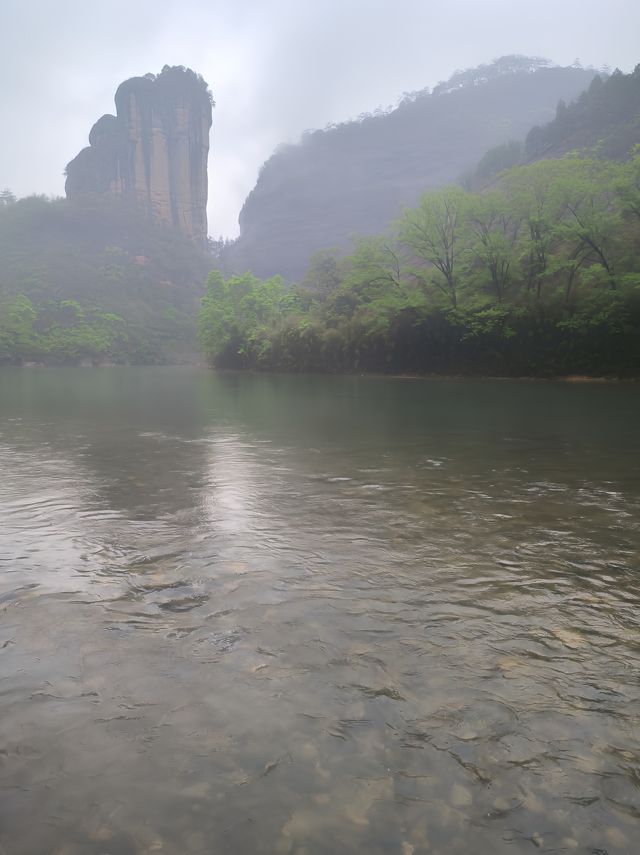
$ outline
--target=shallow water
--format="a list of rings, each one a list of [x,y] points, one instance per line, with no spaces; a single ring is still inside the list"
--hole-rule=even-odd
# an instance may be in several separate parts
[[[635,852],[640,828],[640,386],[221,375],[197,368],[2,369],[0,370],[0,851],[1,855],[182,853],[432,853]]]

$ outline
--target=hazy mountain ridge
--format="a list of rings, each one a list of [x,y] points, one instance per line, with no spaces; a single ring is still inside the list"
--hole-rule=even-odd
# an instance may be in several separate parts
[[[511,138],[523,138],[531,128],[553,118],[559,101],[573,99],[590,84],[596,72],[579,68],[548,67],[530,58],[509,57],[490,65],[460,73],[428,95],[426,91],[404,101],[392,111],[307,134],[300,144],[280,147],[263,166],[256,185],[247,198],[240,215],[241,236],[226,254],[230,268],[240,270],[250,269],[261,277],[280,273],[288,279],[300,278],[312,253],[328,247],[345,247],[353,235],[384,232],[405,205],[413,205],[425,190],[456,181],[464,171],[473,168],[488,149]]]
[[[606,79],[596,75],[588,88],[568,105],[563,101],[558,105],[555,118],[543,127],[534,127],[526,137],[524,154],[527,162],[545,158],[560,156],[572,150],[583,150],[612,159],[623,159],[629,156],[631,148],[640,142],[640,63],[632,73],[626,75],[617,70]]]
[[[462,177],[462,183],[469,189],[477,190],[487,186],[504,170],[519,165],[524,165],[547,159],[555,159],[571,153],[619,161],[629,159],[636,145],[640,144],[640,64],[631,73],[626,75],[617,70],[610,75],[596,75],[587,89],[571,102],[560,101],[553,119],[544,125],[532,127],[524,140],[514,139],[490,149],[485,153],[474,169]]]

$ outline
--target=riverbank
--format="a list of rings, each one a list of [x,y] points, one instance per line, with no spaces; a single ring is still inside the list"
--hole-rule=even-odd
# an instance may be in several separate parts
[[[520,375],[460,373],[414,373],[410,372],[400,373],[332,371],[290,371],[249,368],[218,368],[198,359],[179,361],[135,362],[97,361],[83,359],[77,362],[43,362],[29,361],[12,363],[6,361],[0,363],[0,368],[6,367],[25,368],[112,368],[135,367],[186,367],[207,368],[219,374],[298,376],[305,373],[316,376],[359,377],[399,380],[431,380],[454,381],[459,380],[526,381],[537,382],[544,381],[577,384],[639,382],[640,376],[617,376],[566,374],[554,375]]]

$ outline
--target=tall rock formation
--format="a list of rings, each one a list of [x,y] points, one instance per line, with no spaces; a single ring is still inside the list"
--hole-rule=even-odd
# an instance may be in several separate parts
[[[227,251],[227,265],[237,271],[251,270],[259,277],[279,273],[291,281],[302,278],[312,252],[328,248],[347,248],[353,234],[383,233],[406,206],[413,206],[426,190],[458,181],[465,172],[473,169],[487,150],[505,141],[523,139],[532,126],[552,120],[559,100],[570,101],[591,83],[595,70],[553,67],[546,60],[513,56],[457,74],[430,92],[426,90],[407,96],[395,109],[306,134],[300,144],[280,147],[265,164],[240,213],[240,237]]]
[[[213,103],[206,82],[189,68],[165,66],[160,74],[129,79],[120,85],[115,95],[116,115],[104,115],[94,124],[89,136],[89,147],[84,149],[67,165],[65,190],[69,199],[88,193],[96,193],[122,198],[133,203],[154,222],[170,225],[203,246],[207,239],[207,219],[206,210],[208,189],[207,164]]]

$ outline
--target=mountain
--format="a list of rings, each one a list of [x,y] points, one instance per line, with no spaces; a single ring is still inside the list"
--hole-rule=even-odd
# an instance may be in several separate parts
[[[207,243],[207,163],[209,147],[209,133],[212,122],[212,98],[205,81],[189,68],[165,66],[160,74],[129,79],[119,86],[115,95],[116,115],[104,115],[94,124],[89,135],[90,145],[84,149],[67,165],[66,194],[70,200],[88,193],[95,193],[124,199],[135,204],[153,222],[172,226],[203,247]]]
[[[405,206],[414,204],[424,191],[458,180],[462,173],[473,168],[488,149],[513,138],[523,138],[532,127],[552,119],[559,101],[573,99],[591,83],[596,71],[572,67],[553,67],[545,60],[513,56],[457,74],[437,87],[407,96],[394,110],[306,134],[299,144],[280,147],[263,166],[256,185],[247,198],[240,214],[240,237],[225,253],[227,267],[237,271],[250,270],[263,277],[279,273],[289,280],[300,279],[313,252],[330,247],[344,248],[354,234],[382,233]]]

